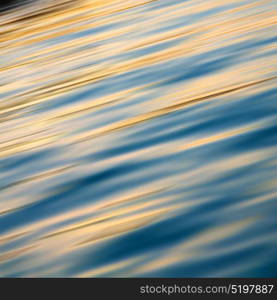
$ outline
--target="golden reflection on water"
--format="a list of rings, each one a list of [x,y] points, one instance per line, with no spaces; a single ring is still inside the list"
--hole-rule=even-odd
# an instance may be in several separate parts
[[[271,215],[276,209],[276,173],[272,168],[276,151],[273,136],[262,139],[276,122],[276,108],[271,99],[277,79],[274,34],[276,22],[275,6],[272,1],[210,0],[183,1],[155,0],[120,1],[116,0],[38,1],[0,13],[0,206],[0,276],[169,276],[209,276],[258,275],[254,272],[262,263],[269,264],[276,246],[276,223]],[[239,264],[240,251],[263,246],[268,259],[257,261],[260,251],[253,259]],[[221,268],[214,267],[213,259],[225,256],[235,259],[234,268],[221,262]],[[209,262],[213,265],[204,270],[200,264]],[[249,141],[247,150],[243,148],[244,139]]]

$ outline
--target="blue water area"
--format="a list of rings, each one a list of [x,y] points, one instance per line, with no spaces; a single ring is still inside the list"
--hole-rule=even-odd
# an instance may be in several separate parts
[[[257,1],[231,1],[225,3],[213,0],[201,1],[184,0],[92,1],[60,1],[37,1],[22,2],[20,6],[3,10],[0,15],[1,41],[0,84],[1,88],[0,111],[0,277],[277,277],[277,183],[276,152],[277,142],[276,35],[274,29],[274,3]]]

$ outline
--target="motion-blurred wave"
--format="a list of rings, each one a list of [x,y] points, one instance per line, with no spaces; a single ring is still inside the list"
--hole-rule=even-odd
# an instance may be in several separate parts
[[[40,0],[17,3],[1,8],[0,19],[0,276],[5,277],[152,277],[221,277],[264,277],[277,275],[276,162],[277,127],[276,118],[276,7],[275,1],[209,0],[140,0],[124,1],[114,0],[46,1]]]

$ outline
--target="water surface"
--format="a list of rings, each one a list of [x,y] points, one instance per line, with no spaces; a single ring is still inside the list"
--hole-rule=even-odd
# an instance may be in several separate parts
[[[277,276],[277,181],[276,146],[277,142],[276,71],[276,1],[208,0],[167,0],[43,1],[32,1],[0,13],[0,276],[5,277],[232,277]]]

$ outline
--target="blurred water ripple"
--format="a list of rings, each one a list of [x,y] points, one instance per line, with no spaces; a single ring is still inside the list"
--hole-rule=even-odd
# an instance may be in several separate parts
[[[26,1],[10,9],[1,9],[0,18],[0,277],[144,277],[159,276],[164,277],[277,276],[277,182],[276,147],[277,143],[276,40],[276,1],[208,0],[140,0],[124,1],[114,0],[46,1]]]

